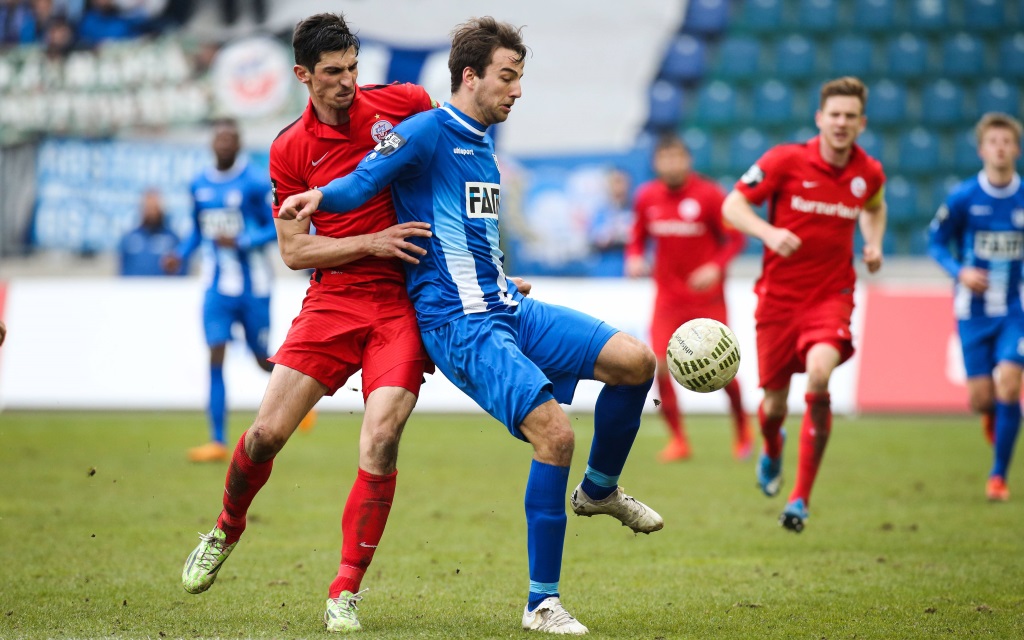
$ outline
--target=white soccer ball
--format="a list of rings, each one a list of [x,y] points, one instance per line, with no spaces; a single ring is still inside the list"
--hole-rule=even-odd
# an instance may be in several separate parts
[[[736,375],[740,362],[740,351],[737,339],[731,330],[721,322],[708,318],[697,318],[682,324],[671,336],[667,350],[667,363],[672,376],[683,386],[695,392],[706,393],[718,390],[726,386]]]

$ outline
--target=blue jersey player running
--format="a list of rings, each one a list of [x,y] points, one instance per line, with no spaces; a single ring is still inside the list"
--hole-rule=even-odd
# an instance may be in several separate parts
[[[506,120],[520,94],[526,49],[517,28],[489,17],[471,20],[454,30],[449,61],[453,93],[450,103],[402,122],[361,162],[355,172],[324,187],[287,198],[278,215],[305,218],[317,209],[344,213],[390,185],[400,222],[421,221],[431,224],[432,238],[408,240],[429,250],[418,265],[407,265],[407,284],[428,354],[445,375],[513,434],[533,445],[534,455],[525,495],[530,584],[522,624],[525,629],[560,634],[584,634],[588,629],[566,611],[559,599],[559,582],[566,523],[565,497],[575,438],[568,418],[558,403],[570,403],[579,379],[595,379],[606,383],[597,401],[593,442],[584,479],[571,496],[571,506],[578,515],[610,514],[638,533],[662,529],[663,520],[656,512],[624,493],[617,483],[640,425],[641,412],[654,377],[655,356],[644,343],[580,312],[523,297],[505,275],[499,243],[500,173],[487,127]]]
[[[976,125],[978,153],[984,165],[981,172],[958,186],[939,210],[930,226],[929,253],[955,279],[954,310],[958,321],[971,407],[984,414],[991,412],[994,429],[994,462],[987,484],[987,497],[995,502],[1009,499],[1006,477],[1021,422],[1021,381],[1024,370],[1024,310],[1021,299],[1022,269],[1024,262],[1024,190],[1014,165],[1020,154],[1021,123],[1009,115],[989,112]]]
[[[242,325],[247,343],[261,368],[269,372],[273,366],[268,360],[268,342],[272,270],[264,249],[270,243],[276,241],[276,231],[270,207],[270,183],[268,175],[247,163],[240,153],[240,135],[235,121],[225,119],[215,123],[212,145],[216,163],[197,176],[190,187],[194,204],[192,232],[164,262],[165,271],[175,272],[197,249],[201,251],[203,281],[206,287],[203,310],[204,333],[210,350],[210,380],[208,412],[210,427],[210,443],[188,450],[189,459],[198,462],[226,460],[231,456],[226,444],[226,396],[223,368],[225,349],[235,322]]]

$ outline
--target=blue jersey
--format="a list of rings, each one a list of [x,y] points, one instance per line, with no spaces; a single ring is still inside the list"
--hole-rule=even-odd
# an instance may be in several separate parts
[[[1015,174],[1010,184],[1004,187],[994,187],[982,172],[958,186],[937,213],[929,228],[929,253],[954,279],[954,309],[957,319],[965,319],[1024,315],[1021,302],[1022,268],[1024,261],[1024,193],[1019,175]],[[989,287],[983,294],[975,294],[956,280],[960,269],[969,266],[988,270]]]
[[[202,277],[209,290],[222,295],[234,297],[245,295],[256,297],[269,297],[272,280],[272,270],[264,247],[277,238],[270,205],[270,182],[267,175],[240,159],[229,169],[223,172],[211,167],[200,174],[191,185],[193,201],[193,232],[180,246],[178,252],[185,261],[198,247],[202,251]],[[216,238],[233,238],[236,246],[224,247],[216,244]]]
[[[499,247],[500,174],[492,140],[484,127],[447,103],[441,108],[420,113],[400,123],[359,165],[353,173],[324,187],[320,211],[348,212],[390,184],[399,222],[421,221],[431,223],[432,238],[410,240],[428,250],[418,265],[406,264],[407,285],[422,332],[433,329],[467,314],[514,310],[521,296],[502,270],[504,257]]]

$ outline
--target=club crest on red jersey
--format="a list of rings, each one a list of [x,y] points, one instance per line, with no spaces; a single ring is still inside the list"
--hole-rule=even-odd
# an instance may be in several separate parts
[[[384,140],[392,129],[394,125],[385,119],[378,119],[371,127],[371,137],[378,143]]]
[[[699,217],[701,213],[701,207],[700,202],[692,198],[685,198],[678,204],[678,213],[681,219],[688,221],[692,221]]]
[[[853,195],[859,198],[865,195],[867,188],[867,184],[864,178],[860,176],[856,176],[851,182],[850,188]]]

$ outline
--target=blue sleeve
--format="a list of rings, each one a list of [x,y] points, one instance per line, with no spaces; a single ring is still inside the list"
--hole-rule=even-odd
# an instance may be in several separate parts
[[[198,203],[195,198],[195,190],[194,185],[191,190],[193,201],[192,221],[193,225],[191,233],[179,244],[176,252],[183,261],[187,261],[192,254],[199,246],[202,240],[199,219],[199,208]]]
[[[950,242],[961,240],[964,232],[964,218],[963,211],[956,193],[948,197],[946,202],[939,209],[929,227],[928,248],[928,253],[953,279],[957,279],[962,266],[950,249]]]
[[[430,112],[424,112],[399,124],[364,158],[353,172],[319,189],[324,194],[318,210],[325,212],[343,213],[355,209],[400,178],[407,179],[420,174],[426,167],[433,154],[439,134],[439,126],[435,117],[430,117]]]
[[[250,185],[249,193],[251,213],[255,224],[251,228],[247,226],[237,240],[238,247],[243,250],[264,246],[276,240],[277,235],[270,203],[270,191],[266,187],[270,178],[254,175]]]

